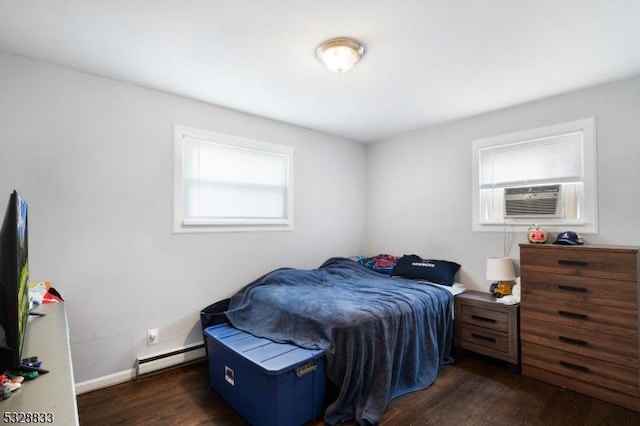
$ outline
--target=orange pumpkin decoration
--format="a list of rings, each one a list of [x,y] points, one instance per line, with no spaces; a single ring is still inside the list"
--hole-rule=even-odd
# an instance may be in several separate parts
[[[548,236],[548,232],[537,225],[533,226],[535,227],[529,228],[528,233],[528,242],[536,244],[543,244],[547,242]]]

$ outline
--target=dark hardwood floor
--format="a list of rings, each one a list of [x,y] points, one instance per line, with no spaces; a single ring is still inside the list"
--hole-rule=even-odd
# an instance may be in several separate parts
[[[399,397],[390,403],[380,425],[392,425],[545,425],[569,426],[574,425],[640,425],[640,414],[629,410],[509,372],[504,363],[469,353],[454,364],[443,367],[436,381],[430,388]],[[215,393],[209,389],[207,367],[204,361],[105,389],[77,396],[81,426],[102,425],[210,425],[231,426],[248,424]],[[323,425],[323,421],[316,421],[313,426]]]

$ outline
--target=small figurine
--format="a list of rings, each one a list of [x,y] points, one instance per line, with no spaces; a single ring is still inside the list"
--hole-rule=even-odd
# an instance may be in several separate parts
[[[493,283],[490,289],[493,296],[498,299],[508,296],[512,294],[512,287],[510,283],[504,282]]]
[[[548,237],[548,232],[542,228],[538,225],[534,225],[528,229],[528,242],[535,244],[546,244]]]
[[[520,303],[521,294],[520,277],[517,277],[513,286],[512,291],[510,295],[505,295],[504,297],[496,299],[496,302],[501,303],[507,305],[512,305]]]

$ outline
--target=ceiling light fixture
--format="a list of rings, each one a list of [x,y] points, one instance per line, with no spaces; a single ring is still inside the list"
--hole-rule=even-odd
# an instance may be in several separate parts
[[[365,47],[363,43],[354,39],[348,38],[334,38],[324,42],[317,48],[316,53],[317,58],[323,63],[332,71],[338,73],[346,72],[350,69],[361,59],[365,52]]]

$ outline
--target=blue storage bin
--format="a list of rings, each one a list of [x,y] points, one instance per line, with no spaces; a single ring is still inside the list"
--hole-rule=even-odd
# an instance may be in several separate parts
[[[222,324],[205,329],[209,368],[209,386],[214,390],[237,411],[252,424],[270,426],[298,426],[321,417],[324,411],[325,395],[325,362],[323,350],[309,350],[294,345],[277,343],[267,339],[257,337],[234,328],[228,324]]]

